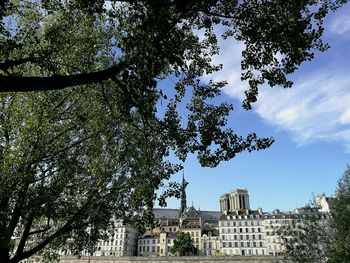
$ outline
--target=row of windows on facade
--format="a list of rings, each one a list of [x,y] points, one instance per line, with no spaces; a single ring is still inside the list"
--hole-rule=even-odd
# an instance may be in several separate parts
[[[249,241],[251,242],[222,242],[222,246],[223,248],[230,247],[264,247],[263,242],[253,242]]]
[[[234,249],[223,249],[223,253],[230,255],[261,255],[265,255],[265,251],[264,250],[252,249]],[[271,253],[270,253],[271,255],[273,254]]]
[[[258,233],[262,232],[261,229],[262,228],[220,228],[220,233],[249,233],[249,232],[252,233],[256,233],[254,232]]]
[[[159,244],[160,242],[160,240],[158,239],[147,239],[141,240],[140,238],[139,243],[140,244],[157,244],[155,243]],[[172,239],[167,239],[167,243],[170,244],[172,241]],[[165,242],[164,238],[162,242],[164,243]]]
[[[309,216],[306,214],[300,214],[302,215],[296,214],[282,214],[278,215],[227,215],[227,219],[230,220],[234,220],[253,219],[274,219],[278,218],[283,219],[290,219],[302,217],[302,218],[306,218]],[[327,219],[327,215],[325,214],[320,214],[315,216],[319,219]]]
[[[100,241],[99,244],[102,245],[119,245],[117,244],[121,245],[125,242],[124,239],[122,239],[114,240],[113,238],[109,240]],[[127,237],[128,236],[124,237],[127,238]]]
[[[102,250],[101,247],[100,248],[99,246],[97,251],[103,251],[101,250],[108,251],[128,251],[128,247],[122,247],[118,246],[120,247],[104,247]]]
[[[222,240],[263,240],[262,235],[223,235],[221,236]]]
[[[150,246],[152,247],[146,246],[139,246],[139,252],[159,252],[163,253],[163,249],[162,249],[158,246]],[[169,247],[172,247],[172,245],[169,245]]]
[[[237,221],[239,222],[233,221],[220,221],[219,224],[219,226],[224,226],[222,227],[227,226],[257,226],[261,225],[261,221]]]

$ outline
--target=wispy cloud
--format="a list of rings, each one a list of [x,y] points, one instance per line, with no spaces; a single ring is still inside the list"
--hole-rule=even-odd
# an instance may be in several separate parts
[[[322,71],[317,74],[315,73],[302,79],[297,80],[295,85],[292,89],[288,90],[265,89],[261,92],[260,99],[255,107],[256,112],[268,123],[283,130],[290,132],[294,140],[300,145],[319,140],[326,141],[335,141],[344,143],[348,151],[350,151],[350,76],[346,74],[326,73]]]
[[[336,17],[331,21],[330,26],[331,33],[339,35],[342,35],[346,33],[350,33],[350,18],[349,14],[343,14]]]
[[[350,75],[348,71],[350,55],[343,54],[344,61],[340,61],[332,57],[330,50],[325,56],[329,56],[323,64],[317,62],[312,62],[314,67],[311,71],[303,69],[294,76],[295,84],[293,88],[285,90],[279,87],[272,88],[268,87],[263,87],[260,92],[258,101],[254,106],[254,111],[268,124],[280,130],[287,131],[298,145],[304,145],[316,141],[336,142],[345,145],[346,151],[350,153]],[[214,80],[228,80],[229,86],[223,91],[230,96],[240,100],[244,99],[244,90],[248,87],[246,83],[241,82],[240,77],[241,71],[240,66],[241,52],[244,47],[242,44],[229,42],[221,42],[221,56],[214,58],[214,63],[222,63],[224,66],[222,71],[214,76]],[[350,18],[340,17],[331,22],[334,32],[348,32],[350,29]],[[342,23],[341,30],[337,23]],[[338,48],[333,45],[332,48]]]

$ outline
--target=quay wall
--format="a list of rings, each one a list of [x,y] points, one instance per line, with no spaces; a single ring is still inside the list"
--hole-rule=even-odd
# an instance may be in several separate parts
[[[79,258],[73,257],[61,257],[60,263],[149,263],[153,262],[160,263],[187,263],[191,262],[200,263],[228,263],[232,262],[237,263],[274,263],[291,262],[286,260],[282,257],[262,256],[243,256],[245,257],[237,256],[219,256],[211,257],[213,256],[205,257],[198,257],[194,256],[192,257],[83,257]]]

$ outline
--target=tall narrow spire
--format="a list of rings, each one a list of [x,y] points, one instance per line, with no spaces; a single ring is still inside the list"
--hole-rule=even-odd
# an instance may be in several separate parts
[[[180,215],[184,212],[187,206],[186,193],[186,189],[187,183],[184,178],[184,171],[183,174],[181,189],[181,202]]]

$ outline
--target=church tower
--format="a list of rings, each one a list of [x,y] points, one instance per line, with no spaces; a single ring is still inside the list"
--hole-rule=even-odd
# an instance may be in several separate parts
[[[183,176],[181,188],[181,202],[180,215],[180,217],[183,212],[184,212],[187,207],[186,193],[186,189],[187,183],[184,178],[184,174],[183,172]]]

